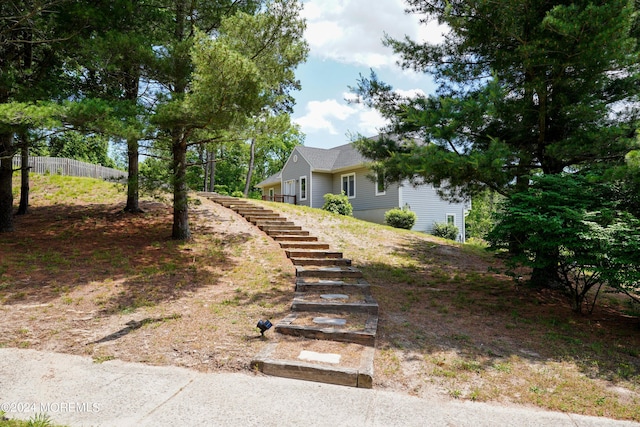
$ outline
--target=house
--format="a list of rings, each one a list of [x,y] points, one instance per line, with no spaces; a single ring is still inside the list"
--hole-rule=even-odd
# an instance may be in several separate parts
[[[328,149],[299,146],[295,147],[282,170],[256,185],[261,189],[264,200],[283,202],[307,206],[314,208],[322,208],[324,201],[324,195],[328,193],[339,194],[344,191],[353,207],[353,216],[363,220],[384,224],[384,213],[390,209],[407,206],[418,215],[413,230],[431,233],[434,223],[453,223],[460,232],[458,240],[464,242],[465,230],[465,216],[470,207],[468,203],[450,203],[439,197],[435,189],[430,185],[414,187],[407,182],[384,187],[382,180],[375,182],[370,178],[372,171],[367,166],[368,160],[359,153],[352,143]]]

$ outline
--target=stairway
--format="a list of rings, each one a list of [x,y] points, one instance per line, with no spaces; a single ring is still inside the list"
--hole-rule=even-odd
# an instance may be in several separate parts
[[[370,287],[359,270],[351,265],[351,260],[344,258],[342,253],[331,250],[328,244],[321,242],[317,238],[272,210],[253,204],[248,200],[219,195],[215,193],[200,193],[200,195],[236,212],[278,242],[296,269],[295,291],[290,314],[276,324],[274,329],[278,339],[265,347],[262,352],[254,357],[251,365],[268,375],[365,388],[371,388],[373,383],[373,363],[375,342],[378,320],[378,305],[370,291]]]

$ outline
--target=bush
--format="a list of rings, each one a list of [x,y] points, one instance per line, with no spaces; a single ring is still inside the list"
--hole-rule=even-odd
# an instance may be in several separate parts
[[[456,240],[458,236],[459,232],[458,228],[455,225],[446,223],[434,223],[432,234],[435,236],[451,240]]]
[[[244,197],[244,193],[242,191],[236,190],[237,191],[233,191],[231,195],[233,197],[239,198],[243,198]]]
[[[214,192],[218,193],[220,195],[225,195],[225,196],[229,195],[229,191],[228,186],[224,185],[220,185],[216,184],[215,186],[214,184]]]
[[[322,209],[333,213],[347,216],[351,216],[353,211],[352,205],[350,203],[347,196],[343,193],[339,195],[328,193],[323,196],[325,201]]]
[[[395,208],[385,212],[384,216],[386,224],[395,228],[398,228],[410,230],[414,225],[418,216],[412,211],[408,209],[404,208]]]

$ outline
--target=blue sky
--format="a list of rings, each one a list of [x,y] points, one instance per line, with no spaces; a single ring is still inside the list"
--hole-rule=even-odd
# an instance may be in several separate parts
[[[361,105],[349,104],[345,99],[349,94],[349,86],[356,86],[359,74],[368,77],[372,68],[381,79],[403,94],[432,93],[434,89],[433,82],[428,76],[401,70],[396,64],[397,59],[391,50],[382,45],[382,38],[386,33],[397,39],[409,35],[412,39],[436,41],[441,38],[442,29],[434,23],[420,25],[418,16],[404,14],[405,3],[401,0],[304,0],[303,16],[307,21],[307,30],[305,35],[310,47],[309,59],[299,67],[296,74],[302,85],[302,90],[295,93],[296,103],[293,119],[306,135],[305,145],[311,147],[330,148],[350,142],[348,134],[376,135],[385,122],[375,110],[371,110]]]

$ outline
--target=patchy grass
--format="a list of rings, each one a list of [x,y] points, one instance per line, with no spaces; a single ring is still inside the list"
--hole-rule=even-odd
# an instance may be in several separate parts
[[[334,247],[339,247],[364,273],[381,308],[377,342],[375,387],[406,391],[425,398],[436,393],[458,399],[538,406],[547,409],[640,421],[640,319],[628,300],[611,294],[604,298],[592,316],[580,316],[573,313],[567,300],[560,294],[547,290],[537,291],[515,284],[511,278],[492,272],[500,269],[500,262],[478,242],[462,245],[413,232],[403,231],[299,207],[265,203],[314,233]]]
[[[97,363],[115,358],[129,361],[184,366],[203,371],[249,370],[249,361],[269,340],[269,334],[262,340],[255,325],[260,318],[280,319],[287,315],[293,298],[294,270],[276,243],[228,210],[205,200],[189,208],[194,241],[183,243],[171,241],[171,209],[164,204],[143,200],[144,215],[122,214],[125,195],[112,185],[95,180],[32,176],[32,213],[16,219],[17,232],[3,235],[0,244],[0,345],[57,351],[92,356]],[[533,405],[541,408],[640,421],[640,324],[637,308],[615,295],[606,295],[592,316],[576,316],[563,296],[551,291],[535,291],[516,284],[508,277],[495,273],[501,264],[478,243],[462,245],[418,233],[367,223],[314,209],[256,201],[275,209],[345,254],[365,275],[380,306],[374,387],[425,396],[441,396],[478,401]]]

